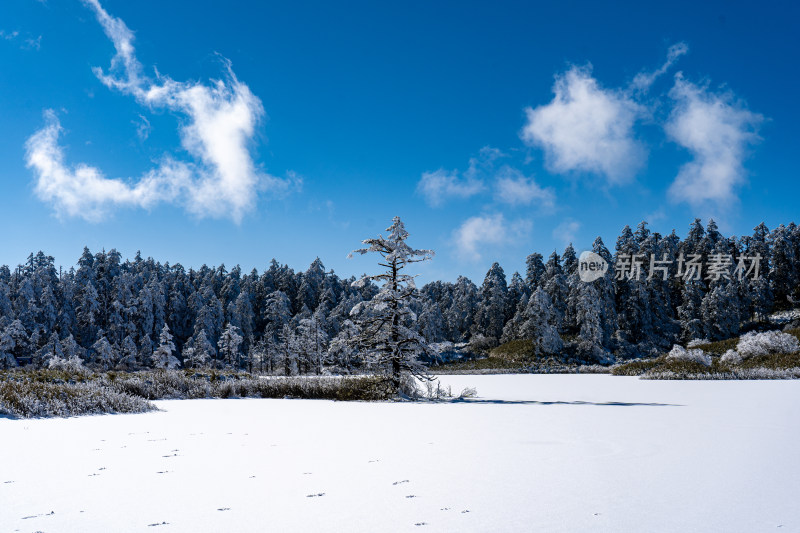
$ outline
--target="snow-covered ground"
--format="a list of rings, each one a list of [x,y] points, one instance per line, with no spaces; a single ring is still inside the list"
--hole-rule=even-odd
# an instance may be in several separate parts
[[[467,385],[477,387],[479,398],[453,403],[345,403],[297,400],[194,400],[157,402],[162,412],[66,419],[0,420],[0,531],[90,532],[387,531],[549,531],[718,531],[723,532],[800,531],[800,381],[650,381],[604,375],[467,375],[441,378],[457,392]]]

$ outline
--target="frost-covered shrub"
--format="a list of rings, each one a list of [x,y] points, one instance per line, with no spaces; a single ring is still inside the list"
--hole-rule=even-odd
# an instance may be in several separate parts
[[[64,358],[56,356],[50,359],[48,366],[50,369],[62,371],[70,373],[89,375],[89,370],[84,365],[82,360],[76,356],[69,358]]]
[[[727,363],[736,364],[740,363],[743,359],[740,353],[733,349],[728,349],[721,357],[721,361]]]
[[[740,337],[736,350],[741,358],[744,359],[757,356],[781,353],[789,354],[800,351],[800,342],[795,336],[785,333],[777,331],[771,331],[767,332],[751,332]]]
[[[498,342],[496,338],[492,337],[487,337],[481,334],[477,334],[472,336],[469,342],[468,347],[469,350],[476,353],[484,353],[497,346]]]
[[[473,398],[477,396],[477,390],[473,387],[465,387],[461,392],[458,397],[461,399],[469,398]]]
[[[700,349],[687,349],[675,344],[667,356],[668,360],[673,360],[693,362],[699,363],[706,366],[710,366],[712,361],[710,356]]]
[[[691,339],[687,345],[688,348],[694,348],[698,346],[708,344],[713,342],[707,339]]]
[[[132,413],[145,412],[156,408],[145,399],[111,390],[98,382],[60,383],[46,383],[22,380],[0,381],[0,413],[22,418],[55,416],[61,417],[91,414],[116,413]]]

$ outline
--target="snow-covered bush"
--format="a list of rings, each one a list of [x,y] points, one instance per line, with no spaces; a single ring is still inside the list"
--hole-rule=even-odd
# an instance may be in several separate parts
[[[687,345],[688,348],[694,348],[697,346],[711,343],[713,341],[711,341],[707,339],[691,339]]]
[[[751,332],[740,337],[736,350],[741,358],[744,359],[757,356],[782,353],[789,354],[800,351],[800,341],[793,335],[777,331],[770,331],[768,332]]]
[[[459,399],[473,398],[477,396],[477,392],[476,388],[472,387],[465,387],[461,392],[459,395]]]
[[[117,413],[132,413],[145,412],[156,408],[143,398],[115,391],[98,382],[58,383],[46,383],[22,380],[0,381],[0,413],[16,417],[28,418],[33,417],[63,417],[90,414]]]
[[[721,361],[727,363],[736,364],[740,363],[743,359],[741,355],[734,349],[728,349],[721,357]]]
[[[48,366],[50,369],[55,370],[78,374],[88,374],[89,370],[84,365],[82,360],[76,356],[69,358],[64,358],[56,356],[50,359]]]
[[[694,362],[709,366],[711,365],[711,356],[700,349],[687,349],[679,345],[674,345],[667,357],[668,360],[672,360]]]

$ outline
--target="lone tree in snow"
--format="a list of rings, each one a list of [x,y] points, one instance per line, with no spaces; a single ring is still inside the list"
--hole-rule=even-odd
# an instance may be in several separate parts
[[[434,351],[415,328],[416,316],[408,306],[416,291],[414,276],[400,273],[408,264],[429,260],[434,256],[433,250],[414,250],[405,243],[408,233],[399,217],[394,217],[392,225],[387,229],[388,235],[362,241],[367,247],[355,250],[349,256],[357,253],[362,255],[372,252],[380,253],[382,260],[378,264],[388,270],[380,274],[364,277],[352,284],[356,287],[362,287],[372,281],[382,283],[380,290],[371,300],[358,303],[351,312],[359,331],[351,340],[365,356],[368,363],[377,367],[387,374],[394,392],[400,390],[403,374],[428,379],[427,369],[418,357],[425,353],[433,355]]]

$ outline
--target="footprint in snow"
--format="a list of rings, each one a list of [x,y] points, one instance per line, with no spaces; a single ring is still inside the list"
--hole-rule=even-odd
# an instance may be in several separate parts
[[[326,494],[324,493],[319,493],[315,494],[310,494],[306,496],[307,498],[320,497],[324,496]]]
[[[405,480],[397,481],[392,484],[395,485],[395,486],[400,484],[407,483],[410,481],[406,479]]]
[[[22,520],[25,520],[39,517],[46,516],[50,516],[55,514],[54,511],[50,511],[52,512],[35,515],[31,515],[24,517],[22,517]]]

